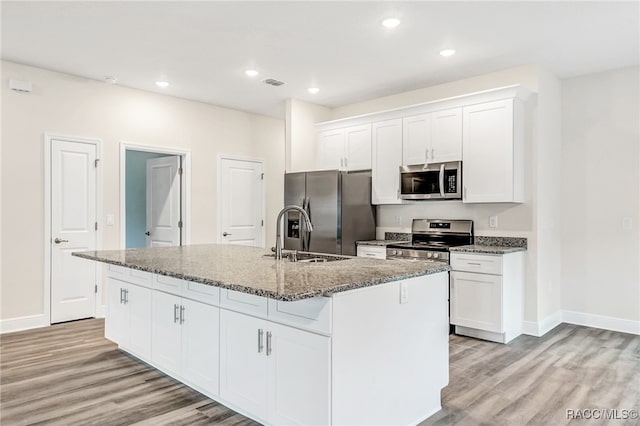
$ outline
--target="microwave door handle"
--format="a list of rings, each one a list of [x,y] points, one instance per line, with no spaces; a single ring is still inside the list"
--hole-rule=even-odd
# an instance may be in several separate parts
[[[443,164],[440,165],[439,178],[439,186],[440,194],[442,198],[445,198],[444,185],[444,175],[445,165]]]

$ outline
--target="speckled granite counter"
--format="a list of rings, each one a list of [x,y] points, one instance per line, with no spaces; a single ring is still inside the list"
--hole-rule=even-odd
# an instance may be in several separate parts
[[[401,242],[409,242],[410,240],[403,241],[401,240],[368,240],[366,241],[356,241],[357,246],[358,245],[379,246],[386,246],[390,244],[397,244]]]
[[[476,236],[474,240],[476,244],[461,246],[451,247],[449,251],[456,252],[466,252],[492,254],[504,254],[527,250],[527,239],[520,237],[498,237]]]
[[[319,295],[328,296],[334,293],[419,276],[449,271],[450,267],[446,263],[394,260],[380,260],[364,258],[350,258],[345,260],[322,263],[294,263],[287,260],[277,261],[272,257],[266,257],[270,252],[266,249],[243,246],[210,244],[173,247],[103,251],[76,252],[72,255],[87,259],[178,278],[285,301],[291,301],[314,297]]]
[[[466,252],[473,253],[496,254],[504,254],[527,250],[527,247],[514,247],[498,246],[476,245],[467,245],[463,246],[450,247],[452,248],[448,249],[452,252]]]

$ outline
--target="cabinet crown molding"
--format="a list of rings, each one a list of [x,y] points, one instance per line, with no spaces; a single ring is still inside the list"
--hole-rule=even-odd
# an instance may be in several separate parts
[[[379,121],[405,117],[419,114],[428,113],[451,108],[472,106],[476,104],[506,99],[519,99],[525,101],[535,93],[524,86],[517,84],[446,98],[370,113],[318,123],[315,126],[318,131],[326,131],[351,126],[361,125]]]

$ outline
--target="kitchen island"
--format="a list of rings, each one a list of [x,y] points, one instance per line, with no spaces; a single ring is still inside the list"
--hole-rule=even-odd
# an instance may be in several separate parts
[[[105,334],[122,349],[210,397],[235,410],[264,424],[368,424],[417,424],[440,409],[440,391],[448,382],[448,264],[433,262],[386,261],[360,258],[335,258],[328,262],[291,262],[286,259],[276,261],[265,249],[223,245],[195,245],[174,247],[73,253],[80,257],[107,263],[107,308]]]

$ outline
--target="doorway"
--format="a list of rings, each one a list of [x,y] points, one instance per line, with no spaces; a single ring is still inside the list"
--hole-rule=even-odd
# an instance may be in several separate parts
[[[262,160],[228,156],[218,156],[218,198],[217,202],[218,208],[218,243],[264,247],[264,214],[265,210],[264,199],[264,177]]]
[[[120,152],[120,200],[121,248],[137,248],[184,245],[190,243],[190,152],[180,149],[139,145],[122,142]]]
[[[98,268],[96,264],[70,255],[75,251],[96,250],[100,248],[100,240],[98,230],[100,203],[100,175],[99,168],[101,140],[45,134],[45,271],[44,300],[45,312],[50,324],[92,317],[96,316],[96,296],[99,286]]]

